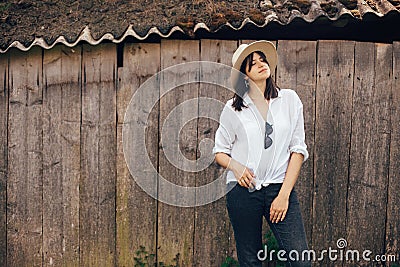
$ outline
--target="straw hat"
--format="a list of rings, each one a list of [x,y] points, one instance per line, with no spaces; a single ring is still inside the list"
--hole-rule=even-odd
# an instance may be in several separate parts
[[[275,46],[272,42],[266,41],[256,41],[249,44],[241,44],[234,53],[232,57],[232,64],[233,68],[231,72],[231,82],[234,87],[238,78],[239,78],[240,68],[243,61],[248,55],[256,51],[260,51],[264,53],[269,64],[272,73],[275,70],[277,63],[278,58],[277,53]]]

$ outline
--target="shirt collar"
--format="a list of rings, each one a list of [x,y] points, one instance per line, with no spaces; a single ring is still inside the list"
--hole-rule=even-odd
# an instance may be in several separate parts
[[[246,92],[243,98],[245,104],[254,104],[250,97],[249,96],[247,92]],[[280,89],[278,89],[278,94],[277,98],[281,98],[282,96],[282,94]]]

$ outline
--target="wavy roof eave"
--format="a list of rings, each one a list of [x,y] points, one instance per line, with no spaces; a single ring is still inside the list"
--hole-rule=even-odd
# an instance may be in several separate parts
[[[394,11],[400,13],[394,6],[388,7],[386,6],[380,7],[381,10],[376,11],[368,6],[364,5],[364,1],[358,3],[357,14],[359,11],[359,17],[354,15],[354,10],[349,10],[339,3],[339,9],[335,16],[331,17],[322,9],[317,1],[312,1],[310,12],[305,15],[297,10],[292,10],[289,17],[286,21],[282,21],[275,12],[265,12],[265,21],[261,26],[247,17],[243,20],[239,27],[235,27],[231,23],[227,22],[214,30],[212,30],[204,23],[197,23],[193,28],[193,32],[196,33],[199,29],[203,29],[211,33],[217,33],[222,27],[227,27],[237,31],[241,30],[246,24],[252,24],[258,28],[262,28],[273,22],[279,23],[281,25],[287,25],[296,19],[300,19],[310,23],[320,18],[324,18],[331,21],[335,21],[343,17],[347,16],[355,19],[362,20],[365,15],[370,14],[374,15],[379,18],[384,16]],[[23,51],[27,51],[35,46],[39,46],[45,49],[50,49],[59,43],[69,47],[74,47],[80,42],[85,41],[92,45],[96,45],[106,40],[115,43],[122,43],[128,36],[142,41],[147,39],[152,34],[156,34],[163,38],[169,38],[174,32],[179,32],[186,34],[185,30],[178,26],[173,26],[168,32],[164,34],[156,27],[150,28],[145,35],[141,35],[136,32],[133,25],[131,23],[122,36],[118,38],[114,37],[111,33],[107,33],[97,39],[93,38],[91,31],[87,25],[73,42],[69,42],[65,37],[61,35],[53,42],[49,44],[41,37],[37,37],[27,46],[23,45],[20,41],[16,40],[11,43],[6,49],[0,49],[0,53],[5,53],[12,48],[16,48]]]

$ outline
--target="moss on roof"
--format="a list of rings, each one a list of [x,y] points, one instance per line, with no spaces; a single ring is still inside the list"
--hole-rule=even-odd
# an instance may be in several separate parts
[[[67,43],[73,43],[79,38],[85,28],[89,29],[91,38],[97,40],[109,33],[116,39],[122,38],[130,27],[137,36],[145,38],[151,28],[155,28],[162,34],[166,35],[178,26],[183,33],[190,37],[195,36],[196,27],[200,24],[209,31],[214,32],[227,25],[233,28],[241,28],[246,21],[263,27],[272,21],[285,25],[289,23],[295,18],[301,18],[309,22],[321,16],[325,16],[333,20],[346,13],[360,20],[368,11],[381,16],[393,10],[400,11],[400,0],[347,0],[263,0],[259,1],[229,0],[187,0],[183,1],[171,0],[151,1],[147,0],[137,1],[113,0],[87,0],[83,1],[65,0],[48,0],[36,1],[20,0],[4,1],[0,0],[0,50],[5,50],[17,40],[26,48],[39,38],[48,45],[53,44],[62,35]]]

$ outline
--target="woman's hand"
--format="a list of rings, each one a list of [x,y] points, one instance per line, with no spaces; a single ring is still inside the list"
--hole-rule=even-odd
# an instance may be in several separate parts
[[[255,174],[250,169],[236,161],[232,159],[229,165],[229,170],[230,168],[233,172],[235,177],[240,185],[247,188],[252,188],[254,187],[254,183],[253,178],[254,180]]]
[[[284,220],[285,217],[288,209],[289,202],[289,198],[278,194],[278,195],[273,201],[270,208],[270,221],[273,223],[277,223]]]

